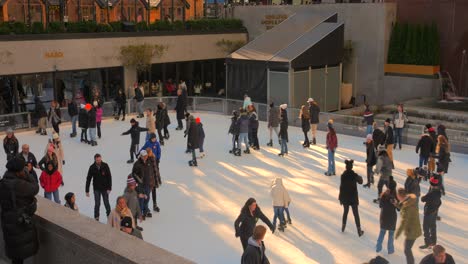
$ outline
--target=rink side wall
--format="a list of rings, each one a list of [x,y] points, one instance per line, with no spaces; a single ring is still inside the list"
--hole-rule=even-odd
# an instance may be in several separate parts
[[[61,205],[56,204],[39,196],[35,196],[38,200],[38,209],[35,217],[40,243],[40,249],[37,255],[26,260],[25,264],[56,263],[65,263],[69,264],[82,263],[93,264],[116,263],[144,263],[161,264],[165,263],[176,264],[188,264],[195,263],[177,255],[119,231],[107,225],[98,222],[91,218],[84,216]],[[3,260],[8,261],[5,255],[3,235],[0,229],[0,264]]]

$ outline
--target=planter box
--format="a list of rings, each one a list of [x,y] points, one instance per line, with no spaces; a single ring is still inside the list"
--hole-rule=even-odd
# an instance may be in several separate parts
[[[385,64],[384,69],[385,73],[403,74],[412,75],[426,75],[431,76],[437,74],[440,70],[440,66],[431,66],[417,65],[395,64]]]

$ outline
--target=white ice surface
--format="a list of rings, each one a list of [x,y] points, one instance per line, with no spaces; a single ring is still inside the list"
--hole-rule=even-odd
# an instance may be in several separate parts
[[[271,219],[273,215],[269,191],[271,181],[276,177],[283,177],[285,186],[289,189],[292,200],[290,209],[293,223],[284,233],[267,234],[265,241],[267,248],[267,255],[272,263],[362,263],[376,256],[375,243],[379,230],[379,208],[372,201],[376,196],[376,186],[366,190],[359,185],[361,226],[366,233],[360,239],[357,235],[353,214],[349,212],[347,230],[341,234],[341,223],[342,209],[338,203],[339,176],[327,177],[323,175],[327,165],[327,155],[324,147],[325,133],[318,131],[318,145],[306,150],[301,147],[303,136],[301,128],[289,127],[289,155],[284,158],[276,156],[279,151],[277,140],[274,140],[274,147],[265,147],[268,136],[265,122],[261,122],[259,134],[261,151],[239,157],[228,154],[231,144],[231,136],[227,132],[230,122],[229,117],[215,114],[199,113],[204,125],[206,135],[205,144],[206,157],[199,160],[199,168],[188,167],[189,154],[184,154],[186,143],[183,132],[174,130],[176,121],[174,113],[170,113],[172,122],[170,129],[171,137],[162,148],[161,173],[163,184],[158,190],[158,202],[161,212],[142,223],[144,240],[199,263],[239,263],[242,250],[240,242],[234,235],[233,223],[247,198],[255,197],[264,213]],[[61,127],[66,164],[64,170],[65,186],[60,188],[61,198],[69,191],[75,192],[80,213],[93,218],[94,199],[85,197],[85,185],[86,173],[95,153],[100,153],[110,166],[113,177],[113,189],[110,197],[111,207],[115,206],[115,198],[122,193],[132,165],[128,165],[130,137],[119,135],[130,127],[128,119],[124,122],[107,119],[102,124],[103,138],[98,141],[99,146],[93,147],[79,143],[79,137],[72,139],[68,138],[71,128],[69,124]],[[437,223],[438,242],[446,247],[458,263],[468,263],[468,216],[467,181],[468,156],[452,153],[452,163],[445,181],[447,193],[440,210],[442,221]],[[355,170],[365,178],[365,149],[362,138],[338,135],[339,146],[336,157],[338,175],[344,170],[344,159],[351,158],[355,160]],[[404,183],[406,169],[416,167],[418,159],[413,146],[404,146],[402,151],[396,150],[394,156],[396,161],[394,175],[399,187]],[[40,160],[48,137],[38,136],[33,132],[17,133],[20,143],[29,143],[34,154]],[[392,263],[404,263],[403,236],[395,241],[396,253],[387,256],[385,239],[382,255]],[[416,241],[413,250],[417,263],[429,252],[418,249],[423,243],[423,236]],[[2,151],[0,158],[0,167],[4,169],[5,157]],[[105,222],[105,211],[101,203],[101,222]],[[421,186],[423,195],[427,192],[427,182],[423,182]],[[421,225],[423,208],[420,203]],[[140,119],[141,126],[145,125],[144,119]],[[141,145],[146,136],[142,133]]]

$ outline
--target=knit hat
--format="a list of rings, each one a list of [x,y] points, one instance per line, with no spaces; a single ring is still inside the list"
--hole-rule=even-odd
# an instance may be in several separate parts
[[[136,185],[136,182],[132,175],[130,175],[132,174],[128,175],[127,180],[127,185]]]
[[[312,98],[310,98],[306,101],[309,103],[314,102],[314,99]]]
[[[390,262],[383,258],[384,257],[378,256],[377,257],[370,260],[369,264],[389,264]]]
[[[150,134],[149,138],[152,139],[156,139],[156,134],[154,133],[150,133]]]
[[[6,167],[9,171],[15,172],[19,172],[23,170],[25,166],[25,161],[21,158],[16,157],[11,159],[7,162]]]
[[[432,128],[432,125],[429,123],[425,125],[425,128],[428,129]]]
[[[354,160],[350,159],[352,160],[345,160],[346,168],[346,170],[351,170],[353,168],[353,164]]]
[[[6,132],[8,134],[9,134],[13,133],[13,129],[12,128],[8,128]]]
[[[199,124],[201,123],[201,121],[200,117],[197,117],[195,120],[196,123]]]
[[[53,145],[51,143],[48,147],[47,151],[50,152],[54,152],[55,149]]]
[[[133,228],[132,223],[132,218],[127,216],[125,218],[124,216],[122,220],[121,221],[121,227],[132,228]]]
[[[329,128],[333,128],[333,121],[331,118],[329,121],[328,119],[327,127]]]
[[[88,111],[91,110],[92,107],[91,104],[90,105],[89,103],[85,105],[85,109]]]
[[[130,123],[136,123],[137,122],[133,117],[130,121]]]
[[[147,156],[148,154],[146,150],[142,150],[140,153],[140,156]]]
[[[281,109],[285,110],[287,108],[287,104],[281,104],[280,107]]]
[[[439,180],[435,177],[431,177],[429,181],[430,181],[430,185],[433,186],[438,186],[439,182]]]
[[[366,139],[367,140],[373,140],[372,134],[367,134]]]
[[[59,139],[59,135],[58,134],[54,132],[52,136],[53,139]]]

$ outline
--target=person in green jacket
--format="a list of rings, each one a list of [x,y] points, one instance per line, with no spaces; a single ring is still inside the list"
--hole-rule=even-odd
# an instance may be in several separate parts
[[[417,204],[417,200],[416,195],[412,194],[408,194],[404,188],[399,188],[397,192],[397,197],[400,202],[395,202],[395,206],[401,210],[401,220],[400,225],[397,230],[395,238],[397,239],[404,231],[405,238],[404,251],[406,258],[407,264],[414,264],[415,262],[413,254],[411,249],[414,244],[416,239],[422,235],[418,209]]]

